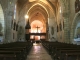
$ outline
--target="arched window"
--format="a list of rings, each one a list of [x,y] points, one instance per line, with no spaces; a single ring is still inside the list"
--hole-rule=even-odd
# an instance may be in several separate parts
[[[4,41],[3,40],[4,32],[4,16],[1,4],[0,5],[0,42]]]
[[[16,6],[15,4],[14,15],[14,19],[16,19]]]

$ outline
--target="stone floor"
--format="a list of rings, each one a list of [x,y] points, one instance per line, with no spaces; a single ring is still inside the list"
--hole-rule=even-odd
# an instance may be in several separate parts
[[[43,47],[41,44],[38,44],[34,43],[32,48],[28,56],[27,55],[27,60],[52,60],[50,56],[47,52]]]

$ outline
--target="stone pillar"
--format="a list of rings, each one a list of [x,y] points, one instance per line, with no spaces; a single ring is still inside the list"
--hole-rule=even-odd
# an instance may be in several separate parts
[[[64,42],[69,43],[70,43],[70,32],[69,21],[70,21],[69,18],[69,9],[70,11],[69,4],[69,0],[66,0],[62,2],[64,3],[63,7],[64,5],[63,9],[64,7],[63,11],[62,15],[63,13],[64,23]]]
[[[3,42],[7,43],[12,42],[12,33],[11,26],[12,18],[14,11],[14,2],[8,1],[7,0],[8,6],[6,10],[6,14],[5,17],[6,17],[5,21],[6,25],[5,23],[6,30],[5,28],[6,31],[5,32],[5,41]]]
[[[64,42],[69,43],[70,43],[70,36],[69,23],[69,17],[67,17],[67,13],[63,13],[65,14],[64,17]],[[65,17],[65,15],[66,15],[66,16]]]

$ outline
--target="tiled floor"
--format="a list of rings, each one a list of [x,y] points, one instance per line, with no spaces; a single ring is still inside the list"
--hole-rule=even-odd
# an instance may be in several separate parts
[[[41,44],[34,44],[28,56],[27,55],[27,60],[52,60],[50,56],[47,52],[43,47]]]

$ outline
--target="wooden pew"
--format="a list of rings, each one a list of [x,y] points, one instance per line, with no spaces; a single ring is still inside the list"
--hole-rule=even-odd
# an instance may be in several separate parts
[[[0,54],[12,54],[17,56],[15,57],[19,59],[17,60],[20,60],[20,58],[25,58],[23,57],[27,56],[26,50],[23,48],[0,48]],[[26,56],[23,56],[24,55]]]
[[[72,60],[70,59],[75,60],[79,60],[80,58],[79,59],[80,55],[80,50],[59,50],[61,51],[56,54],[57,58],[59,58],[59,60]]]
[[[9,59],[12,60],[14,58],[14,60],[25,60],[25,58],[26,58],[29,51],[32,46],[33,45],[29,42],[30,43],[26,42],[12,42],[14,43],[1,44],[0,45],[0,60],[9,60]],[[12,58],[12,59],[11,59],[11,58]]]
[[[16,55],[14,54],[0,54],[0,60],[17,60],[16,57]]]
[[[61,59],[61,60],[69,60],[69,58],[72,58],[73,59],[73,56],[75,59],[74,60],[79,59],[80,56],[79,53],[80,53],[80,48],[79,48],[80,46],[77,46],[77,45],[76,46],[71,44],[65,45],[64,43],[63,46],[61,44],[60,45],[57,45],[57,46],[53,44],[54,46],[52,46],[54,48],[52,49],[51,56],[53,56],[54,59],[59,59],[60,60]],[[67,56],[67,58],[64,58],[65,57]],[[65,52],[63,53],[63,51]],[[60,55],[59,52],[60,52]],[[73,55],[73,54],[75,54]],[[55,47],[55,48],[54,47]],[[61,52],[60,51],[61,51]],[[75,52],[75,53],[74,53]],[[78,53],[78,54],[77,53]],[[66,54],[67,54],[67,55]],[[75,56],[75,57],[74,56]],[[79,57],[78,56],[79,56]],[[77,58],[78,57],[78,58]],[[63,59],[64,58],[64,59]]]
[[[42,46],[43,44],[44,46],[49,52],[49,53],[54,59],[61,60],[72,60],[70,59],[75,60],[77,59],[80,60],[79,56],[80,58],[80,46],[78,45],[70,44],[57,42],[49,42],[45,43],[47,42],[42,42]],[[49,49],[47,49],[47,48],[48,48]],[[64,52],[64,53],[63,54],[63,52]],[[75,52],[75,53],[74,54],[74,52]]]

